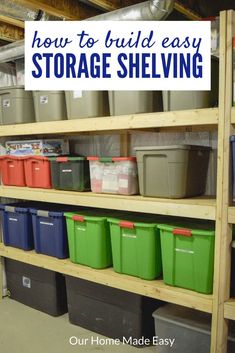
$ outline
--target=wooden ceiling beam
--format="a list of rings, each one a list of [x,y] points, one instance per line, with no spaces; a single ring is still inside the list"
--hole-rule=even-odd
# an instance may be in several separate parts
[[[24,22],[16,19],[12,18],[2,15],[0,15],[0,21],[6,23],[20,28],[24,28]]]
[[[17,27],[11,24],[3,22],[0,21],[0,39],[10,42],[21,40],[24,38],[24,32],[23,28]]]
[[[68,20],[81,20],[100,14],[99,10],[78,2],[77,0],[20,0],[12,0],[17,4],[35,10],[41,10],[51,15],[67,19]]]

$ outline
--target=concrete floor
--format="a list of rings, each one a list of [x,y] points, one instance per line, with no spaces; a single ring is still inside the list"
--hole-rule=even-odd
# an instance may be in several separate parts
[[[101,345],[103,341],[99,340],[99,344],[91,344],[91,337],[102,339],[104,337],[69,323],[67,315],[55,318],[28,307],[8,298],[4,298],[0,304],[0,352],[3,353],[84,353],[92,352],[145,353],[152,353],[157,351],[155,347],[136,348],[128,345]],[[68,340],[73,336],[85,340],[87,337],[87,344],[83,345],[71,345]]]

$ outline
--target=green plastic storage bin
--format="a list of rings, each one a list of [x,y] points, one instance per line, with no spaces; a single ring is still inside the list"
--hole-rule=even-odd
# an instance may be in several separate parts
[[[89,266],[93,268],[100,269],[108,267],[112,265],[112,258],[109,225],[107,221],[107,217],[101,216],[95,216],[90,213],[85,214],[65,213],[66,218],[70,260],[75,263]]]
[[[192,290],[198,292],[208,294],[212,293],[213,288],[214,249],[215,237],[215,231],[211,229],[207,225],[203,226],[204,230],[198,226],[192,225],[187,228],[183,227],[162,224],[157,226],[160,230],[162,256],[163,268],[163,279],[166,284]]]
[[[135,276],[148,280],[152,280],[161,275],[162,271],[162,266],[160,242],[160,233],[157,227],[156,223],[132,222],[120,219],[108,218],[110,225],[111,243],[112,247],[113,263],[114,270],[117,272]]]
[[[90,190],[90,180],[89,163],[85,157],[49,157],[51,171],[52,183],[52,187],[56,189],[82,191]]]

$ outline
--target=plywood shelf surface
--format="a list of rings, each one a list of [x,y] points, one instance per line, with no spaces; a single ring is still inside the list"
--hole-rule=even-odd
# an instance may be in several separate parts
[[[97,132],[120,131],[142,129],[146,129],[170,127],[199,126],[210,125],[218,125],[218,108],[209,108],[207,109],[189,110],[166,112],[148,113],[144,114],[126,115],[111,117],[105,117],[68,120],[45,122],[30,123],[26,124],[4,125],[0,126],[0,137],[26,135],[53,134],[68,134]]]
[[[25,251],[18,249],[4,246],[4,244],[0,243],[0,256],[9,258],[37,266],[87,280],[120,289],[132,292],[150,297],[193,308],[207,312],[212,312],[212,296],[198,293],[183,289],[165,285],[162,280],[147,281],[134,277],[116,273],[111,268],[100,270],[96,270],[85,266],[74,264],[68,259],[62,260],[51,257],[45,255],[37,254],[33,251]]]
[[[0,197],[12,198],[58,203],[81,206],[104,208],[137,212],[156,214],[202,219],[215,220],[215,199],[210,198],[200,197],[185,199],[167,199],[143,197],[138,195],[134,196],[129,196],[105,194],[98,194],[90,192],[76,192],[48,189],[37,189],[24,187],[4,186],[0,186]]]

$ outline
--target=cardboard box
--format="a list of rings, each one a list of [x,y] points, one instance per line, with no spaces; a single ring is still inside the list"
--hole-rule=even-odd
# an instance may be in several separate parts
[[[6,149],[6,154],[18,156],[32,155],[55,156],[64,155],[69,154],[69,144],[67,139],[46,139],[42,140],[31,140],[11,141],[7,141],[5,145]]]

